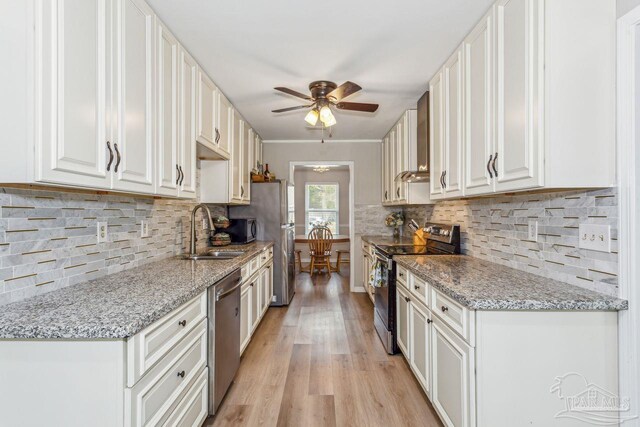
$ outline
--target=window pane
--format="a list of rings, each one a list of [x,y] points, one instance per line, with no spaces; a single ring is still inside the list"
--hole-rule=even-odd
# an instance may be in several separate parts
[[[325,210],[337,208],[338,186],[334,184],[307,184],[308,209],[312,210],[315,209]]]
[[[306,227],[307,233],[312,229],[317,226],[325,226],[329,228],[333,234],[337,234],[337,225],[338,215],[336,211],[326,212],[308,211],[307,216]]]

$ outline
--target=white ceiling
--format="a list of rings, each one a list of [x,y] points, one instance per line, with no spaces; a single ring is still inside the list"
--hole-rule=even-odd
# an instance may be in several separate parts
[[[380,109],[374,114],[340,111],[336,113],[337,124],[333,130],[333,140],[366,140],[382,138],[406,108],[415,108],[417,100],[426,89],[430,78],[488,8],[493,0],[326,0],[319,2],[299,0],[231,0],[223,1],[201,0],[148,0],[154,10],[213,79],[242,115],[265,140],[308,140],[320,138],[320,131],[308,129],[303,119],[306,109],[274,115],[270,110],[289,106],[304,105],[305,101],[275,91],[272,87],[283,86],[305,93],[310,81],[325,79],[340,84],[349,79],[363,87],[362,91],[349,97],[347,101],[380,103]]]

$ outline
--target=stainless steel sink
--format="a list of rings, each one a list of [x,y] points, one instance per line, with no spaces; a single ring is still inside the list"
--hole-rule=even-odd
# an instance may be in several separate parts
[[[202,254],[190,255],[186,255],[182,258],[190,260],[223,260],[232,259],[236,257],[241,256],[246,253],[242,251],[223,251],[213,250]]]

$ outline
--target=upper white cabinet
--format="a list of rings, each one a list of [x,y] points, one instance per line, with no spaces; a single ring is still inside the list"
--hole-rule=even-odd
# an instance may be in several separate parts
[[[428,191],[428,184],[423,182],[411,183],[396,181],[396,177],[402,172],[418,169],[417,150],[417,110],[407,110],[389,132],[382,140],[382,204],[386,206],[401,205],[424,204],[430,203]]]
[[[615,2],[594,0],[498,0],[464,40],[461,51],[457,50],[431,81],[431,137],[432,152],[431,186],[432,198],[446,198],[547,188],[611,187],[615,181]],[[461,176],[455,175],[462,183],[460,190],[453,189],[451,152],[461,148]],[[453,76],[462,60],[462,87],[453,87]],[[459,96],[451,97],[458,89],[462,95],[462,108],[458,107]],[[461,128],[451,126],[459,120],[462,124]],[[462,142],[462,147],[457,146],[458,136]]]
[[[234,107],[143,0],[74,0],[56,1],[34,0],[32,8],[29,2],[17,2],[3,10],[2,20],[12,21],[12,26],[2,26],[0,37],[15,40],[10,52],[24,57],[7,70],[1,83],[3,93],[9,94],[0,105],[5,120],[14,124],[7,133],[3,147],[12,154],[0,160],[0,183],[34,183],[186,198],[196,198],[196,159],[230,159],[234,141]],[[240,132],[236,136],[242,145],[236,152],[246,151],[248,158],[240,157],[237,171],[239,202],[249,202],[249,176],[244,173],[261,155],[259,137],[254,133],[245,137]],[[32,28],[34,37],[24,37]]]
[[[231,139],[232,143],[231,170],[231,176],[230,180],[231,184],[231,203],[242,203],[245,191],[243,185],[243,172],[242,168],[243,164],[243,144],[244,140],[243,135],[245,121],[237,114],[233,111],[231,111],[232,123],[232,135]]]
[[[36,162],[33,180],[61,184],[70,184],[83,180],[87,186],[106,189],[110,187],[113,163],[107,171],[108,159],[107,143],[114,150],[107,115],[110,108],[106,82],[110,82],[113,71],[108,48],[114,40],[108,39],[111,13],[111,2],[78,0],[55,2],[41,0],[36,2],[36,16],[40,25],[36,28],[37,46],[36,63],[40,70],[36,78],[36,85],[41,88],[35,95],[36,114],[35,118]],[[29,172],[25,171],[14,178],[10,170],[19,167],[18,159],[14,157],[11,165],[4,165],[2,174],[4,182],[29,178]],[[6,144],[25,143],[4,139],[5,148],[10,149]],[[27,125],[24,118],[13,125]]]

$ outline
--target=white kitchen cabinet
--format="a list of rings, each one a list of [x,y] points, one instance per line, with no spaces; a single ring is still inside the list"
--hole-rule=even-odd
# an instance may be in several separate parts
[[[116,26],[115,33],[115,69],[114,90],[115,106],[114,115],[118,124],[112,128],[112,137],[115,156],[113,189],[154,194],[154,111],[154,98],[155,88],[154,84],[155,58],[154,42],[155,28],[155,14],[143,0],[118,0],[116,4],[117,11],[115,17]]]
[[[442,180],[444,184],[444,194],[450,197],[460,196],[462,191],[463,117],[463,53],[460,47],[444,66],[445,89],[445,131],[443,160],[444,172]]]
[[[407,110],[400,118],[382,141],[382,204],[386,206],[424,204],[429,204],[428,183],[423,182],[411,183],[396,181],[396,177],[402,172],[409,171],[414,171],[418,169],[417,150],[417,110]]]
[[[492,7],[463,42],[464,68],[464,128],[463,132],[464,144],[464,195],[484,194],[491,191],[492,181],[489,174],[491,163],[493,159],[493,137],[494,131],[493,116],[493,103],[494,65],[493,60],[494,38],[494,11]]]
[[[112,42],[109,27],[113,7],[111,1],[97,1],[75,0],[60,2],[35,1],[36,33],[39,48],[36,52],[36,60],[41,71],[36,78],[41,91],[35,92],[35,103],[38,107],[35,119],[35,147],[37,163],[33,180],[58,184],[73,185],[83,182],[85,186],[104,189],[110,188],[113,165],[107,171],[108,157],[107,143],[113,148],[109,125],[106,120],[111,107],[107,94],[114,69],[108,52]],[[3,182],[29,181],[29,170],[19,171],[20,164],[16,156],[7,156],[8,163],[2,168]],[[17,128],[20,121],[16,122],[10,117],[4,116],[4,120]],[[16,144],[12,138],[5,138],[5,144]]]
[[[447,157],[443,154],[449,146],[451,104],[446,92],[451,89],[443,78],[448,66],[461,54],[457,51],[431,80],[432,138],[432,162],[431,189],[436,198],[449,198],[539,189],[593,188],[615,186],[615,2],[594,0],[498,0],[463,42],[463,131],[462,190],[447,193],[450,164],[440,166],[437,159]],[[445,189],[441,188],[443,173]]]
[[[243,137],[243,151],[242,166],[241,170],[242,174],[242,189],[244,190],[242,193],[242,198],[243,202],[249,203],[251,198],[251,172],[254,167],[255,161],[255,156],[254,131],[246,121],[244,122]]]
[[[433,137],[431,147],[432,151],[431,198],[440,199],[447,197],[462,196],[463,140],[463,52],[460,47],[448,60],[436,78],[432,88],[435,92],[431,94],[433,102],[430,109],[433,113]]]
[[[436,317],[433,319],[431,360],[432,366],[433,380],[431,394],[431,401],[438,412],[445,425],[450,426],[463,427],[475,425],[475,383],[474,360],[474,349],[465,342]]]
[[[231,184],[231,202],[242,203],[245,190],[243,184],[243,172],[244,140],[244,136],[243,134],[245,122],[236,111],[232,111],[232,124],[233,122],[231,141],[232,139],[231,166],[231,176],[230,180]]]
[[[253,333],[258,325],[261,318],[262,311],[261,302],[262,298],[261,293],[261,288],[262,274],[260,273],[255,276],[254,280],[250,284],[252,296],[251,297],[251,333]]]
[[[431,325],[432,321],[430,312],[423,306],[417,303],[412,299],[409,305],[408,315],[409,323],[409,357],[410,365],[416,377],[428,396],[430,396],[431,392]]]
[[[408,293],[403,286],[397,286],[396,310],[397,314],[396,324],[397,336],[397,342],[398,346],[402,352],[409,361],[411,360],[409,334],[409,314],[410,298]]]
[[[216,114],[216,128],[218,131],[218,141],[217,143],[219,151],[225,155],[225,158],[231,158],[231,151],[235,135],[233,133],[234,107],[220,90],[218,90],[216,96],[217,109]]]
[[[214,152],[218,152],[218,134],[216,126],[217,118],[217,108],[218,90],[214,83],[204,71],[200,69],[198,72],[198,102],[197,125],[197,141],[203,146]]]
[[[444,146],[445,142],[444,137],[445,112],[444,99],[444,73],[440,69],[429,83],[429,88],[430,96],[429,100],[430,126],[430,194],[432,199],[436,200],[442,197],[444,189],[442,178],[444,174]]]
[[[156,133],[158,141],[157,160],[157,182],[156,193],[166,195],[177,195],[181,175],[179,161],[179,110],[180,88],[181,90],[179,71],[181,64],[179,63],[180,47],[177,40],[159,20],[156,31],[157,47],[156,53],[157,67],[156,79],[157,83],[157,126]]]
[[[198,67],[197,63],[185,50],[181,48],[179,58],[180,63],[179,76],[180,82],[179,97],[180,101],[179,112],[179,141],[178,139],[179,168],[181,175],[179,186],[179,196],[185,198],[196,198],[196,192],[197,147],[196,134],[197,92]]]
[[[270,305],[273,293],[273,264],[268,264],[262,271],[261,276],[261,293],[262,307],[260,316],[262,317],[269,307]]]
[[[256,133],[254,129],[254,149],[255,159],[254,163],[252,167],[258,167],[259,163],[261,165],[263,164],[262,149],[262,139],[257,132]]]
[[[250,283],[246,283],[242,285],[241,292],[241,296],[240,313],[241,317],[240,332],[240,352],[242,353],[250,341],[252,328],[251,312],[252,304],[252,300],[251,302],[252,295]]]

